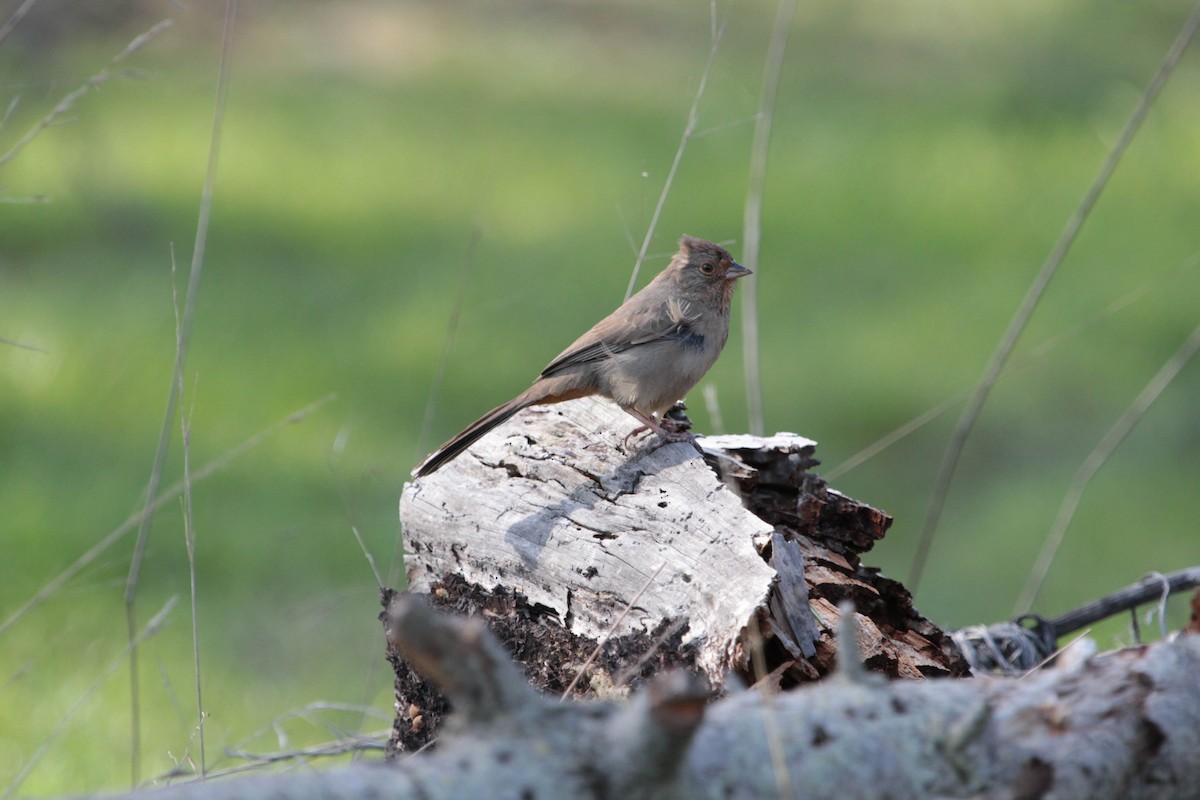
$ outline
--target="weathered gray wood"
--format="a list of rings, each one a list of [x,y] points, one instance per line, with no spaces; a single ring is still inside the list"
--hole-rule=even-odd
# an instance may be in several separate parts
[[[400,504],[410,589],[421,591],[449,571],[483,587],[505,586],[554,611],[570,631],[598,639],[607,634],[651,630],[663,620],[687,618],[686,641],[701,640],[698,666],[715,679],[745,655],[738,636],[759,608],[765,607],[775,574],[756,551],[755,541],[765,542],[773,528],[745,509],[734,491],[722,484],[691,443],[662,444],[649,433],[622,443],[637,422],[610,402],[592,398],[524,410],[435,474],[405,486]]]
[[[793,794],[806,800],[872,798],[1060,798],[1064,800],[1183,800],[1197,797],[1200,769],[1200,635],[1093,657],[1067,668],[1042,671],[1026,678],[891,681],[850,668],[824,683],[781,694],[742,692],[703,709],[690,685],[665,677],[627,704],[567,702],[532,694],[481,624],[441,617],[409,598],[399,598],[389,613],[389,639],[443,687],[463,717],[445,733],[438,749],[382,766],[183,785],[155,793],[160,800],[264,800],[343,799],[572,798],[775,800]]]
[[[810,607],[807,586],[804,577],[804,559],[802,550],[796,542],[787,540],[777,532],[771,536],[771,565],[779,575],[779,583],[771,601],[773,612],[769,621],[773,630],[796,657],[811,658],[816,652],[815,643],[820,636]]]

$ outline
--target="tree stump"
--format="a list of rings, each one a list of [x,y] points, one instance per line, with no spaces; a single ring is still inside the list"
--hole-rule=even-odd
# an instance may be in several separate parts
[[[916,612],[904,587],[861,564],[859,556],[883,536],[892,520],[886,514],[831,490],[812,472],[816,442],[786,432],[770,437],[722,436],[698,438],[703,455],[690,443],[661,444],[652,434],[623,443],[634,422],[607,401],[591,398],[524,410],[432,476],[405,485],[400,504],[410,592],[428,595],[435,605],[483,617],[520,664],[535,687],[549,693],[620,694],[666,666],[682,666],[704,675],[718,694],[731,674],[748,684],[763,678],[784,689],[831,672],[840,602],[850,599],[857,610],[860,645],[867,668],[895,678],[966,674],[966,666],[946,636]],[[434,734],[446,705],[439,695],[396,656],[398,717],[392,745],[397,752],[420,747]]]

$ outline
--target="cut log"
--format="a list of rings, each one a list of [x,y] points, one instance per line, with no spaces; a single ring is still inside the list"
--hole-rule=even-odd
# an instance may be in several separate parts
[[[426,593],[448,573],[482,588],[502,587],[523,596],[527,603],[558,620],[570,632],[591,639],[652,631],[664,620],[687,619],[683,642],[699,641],[695,663],[713,680],[746,661],[739,635],[759,609],[767,604],[775,573],[764,561],[754,543],[769,540],[773,528],[745,508],[736,493],[723,484],[688,442],[660,446],[653,435],[642,438],[627,451],[620,446],[633,420],[609,402],[589,399],[528,409],[429,478],[405,485],[401,505],[410,590]]]
[[[585,399],[524,410],[433,475],[405,486],[400,505],[410,591],[428,595],[437,606],[483,617],[524,667],[533,686],[546,692],[605,695],[639,683],[663,667],[680,666],[703,673],[719,694],[730,673],[749,683],[767,675],[781,689],[816,679],[832,670],[839,602],[851,599],[860,612],[869,668],[894,678],[966,674],[966,666],[942,632],[915,612],[904,588],[862,565],[858,557],[883,536],[892,521],[886,514],[833,491],[812,471],[816,443],[798,435],[700,437],[702,455],[692,443],[661,444],[653,434],[623,442],[634,422],[607,400]],[[444,701],[398,659],[396,700],[401,711],[392,745],[397,752],[421,747],[432,735]],[[761,654],[757,673],[749,662],[755,649]]]

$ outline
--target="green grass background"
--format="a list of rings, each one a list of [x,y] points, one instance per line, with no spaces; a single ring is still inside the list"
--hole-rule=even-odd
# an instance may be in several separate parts
[[[334,391],[338,398],[193,489],[209,764],[232,766],[226,746],[264,752],[385,725],[354,712],[314,711],[270,728],[271,720],[319,701],[390,708],[390,686],[376,622],[377,587],[351,526],[386,571],[396,546],[398,491],[418,457],[491,406],[520,391],[564,344],[617,305],[676,147],[710,46],[710,7],[698,2],[244,3],[241,8],[219,176],[186,380],[193,470],[293,411]],[[783,72],[766,185],[759,293],[767,427],[811,436],[830,467],[977,379],[1014,310],[1188,12],[1186,2],[822,2],[800,3]],[[172,285],[185,286],[208,147],[220,38],[219,4],[114,4],[121,17],[76,19],[71,4],[44,3],[0,49],[0,101],[21,100],[0,136],[0,150],[152,22],[169,15],[176,24],[126,63],[142,77],[107,82],[0,171],[6,198],[48,195],[50,204],[0,204],[0,337],[40,347],[38,352],[0,344],[0,610],[3,618],[142,505],[175,354]],[[1200,319],[1200,268],[1185,266],[1200,246],[1200,60],[1191,52],[1161,97],[1026,333],[1017,357],[1144,286],[1150,291],[999,384],[966,450],[916,604],[942,626],[1005,619],[1079,463]],[[18,793],[40,795],[119,788],[129,782],[129,672],[120,665],[64,726],[59,723],[125,646],[122,595],[134,538],[129,535],[0,638],[0,786],[50,743]],[[1183,371],[1089,488],[1037,609],[1051,615],[1142,576],[1198,563],[1199,366]],[[752,131],[774,3],[738,2],[716,9],[729,20],[688,148],[652,243],[646,278],[663,265],[682,232],[739,245]],[[836,488],[896,515],[895,527],[867,561],[904,578],[955,410],[839,480]],[[141,651],[144,780],[198,754],[187,603]],[[155,517],[139,594],[140,620],[188,588],[181,508],[173,502]],[[472,227],[481,229],[431,436],[417,440]],[[711,375],[728,429],[746,429],[738,329]],[[1125,621],[1098,629],[1103,646],[1129,640]],[[183,474],[177,424],[166,481]],[[690,405],[699,430],[712,429],[698,390]]]

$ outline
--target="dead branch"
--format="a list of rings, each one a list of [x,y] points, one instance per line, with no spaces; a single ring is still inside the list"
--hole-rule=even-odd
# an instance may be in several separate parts
[[[447,693],[456,711],[436,750],[383,765],[173,786],[156,794],[161,800],[356,798],[620,798],[656,800],[679,798],[779,798],[779,775],[770,768],[769,747],[780,748],[790,784],[805,798],[1110,798],[1194,798],[1200,766],[1200,637],[1184,635],[1174,641],[1115,652],[1025,678],[912,681],[888,681],[860,670],[845,670],[820,685],[781,694],[747,690],[705,707],[703,687],[679,673],[661,675],[630,702],[565,703],[534,693],[481,621],[442,616],[411,596],[395,596],[384,621],[388,639]]]

